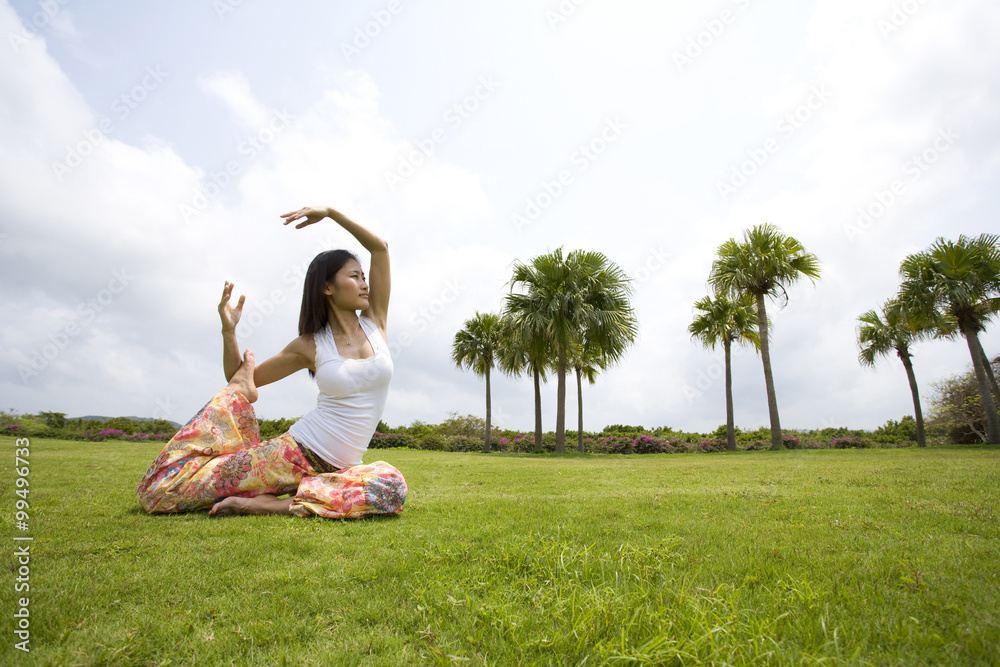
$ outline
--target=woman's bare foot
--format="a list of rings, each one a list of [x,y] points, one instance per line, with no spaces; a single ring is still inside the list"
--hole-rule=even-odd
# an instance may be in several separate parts
[[[289,508],[293,500],[292,497],[280,499],[271,494],[262,494],[252,498],[234,497],[228,497],[215,504],[210,511],[209,516],[214,517],[237,515],[291,514]]]
[[[243,362],[231,378],[228,387],[229,388],[238,392],[246,398],[249,403],[254,403],[258,397],[258,392],[254,383],[253,377],[255,365],[253,354],[248,348],[245,353]]]

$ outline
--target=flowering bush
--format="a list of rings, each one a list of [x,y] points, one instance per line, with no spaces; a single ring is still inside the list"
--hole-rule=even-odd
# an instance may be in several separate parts
[[[761,439],[757,440],[754,440],[744,444],[738,445],[738,448],[747,451],[758,451],[770,449],[771,445],[770,441]]]
[[[801,449],[825,449],[829,446],[824,442],[813,440],[802,440],[798,448]]]
[[[496,451],[513,452],[530,452],[534,450],[534,434],[523,433],[511,438],[500,438],[494,441]]]
[[[139,432],[127,437],[128,440],[136,442],[157,441],[169,441],[173,436],[165,433],[151,433]]]
[[[634,451],[639,454],[662,453],[673,453],[677,448],[670,442],[664,442],[657,438],[652,436],[641,436],[635,439],[633,446]]]
[[[861,438],[848,436],[848,437],[833,438],[831,442],[831,447],[838,449],[857,448],[867,448],[870,446],[868,442]]]
[[[639,454],[672,453],[677,451],[677,442],[665,442],[653,436],[641,436],[634,438],[621,435],[611,435],[594,438],[588,437],[584,439],[584,445],[585,451],[596,453],[629,454],[635,453]]]
[[[603,436],[596,438],[592,438],[588,437],[584,439],[584,445],[585,451],[597,453],[629,454],[634,452],[634,439],[626,436],[614,435],[612,436]]]
[[[698,451],[707,452],[723,452],[727,450],[727,441],[720,438],[711,438],[713,439],[703,440],[698,443]]]
[[[100,429],[90,429],[83,431],[85,439],[91,441],[103,441],[109,438],[120,439],[126,437],[127,435],[125,431],[120,429],[104,428]]]

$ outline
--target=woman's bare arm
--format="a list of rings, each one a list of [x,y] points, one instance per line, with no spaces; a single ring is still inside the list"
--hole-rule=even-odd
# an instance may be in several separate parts
[[[254,367],[254,384],[258,387],[272,383],[305,368],[314,370],[315,345],[312,335],[298,337],[291,342],[280,352]],[[226,282],[219,306],[224,346],[223,361],[226,380],[230,381],[242,363],[235,331],[240,318],[245,301],[245,296],[241,296],[235,308],[230,303],[234,284]]]
[[[295,228],[300,229],[328,217],[335,221],[353,236],[371,255],[371,264],[369,274],[369,307],[361,313],[374,321],[385,336],[386,332],[388,309],[391,285],[389,255],[387,242],[363,226],[355,222],[331,207],[306,207],[283,215],[285,225],[296,222]]]
[[[223,363],[226,380],[230,381],[242,362],[236,337],[235,329],[240,319],[245,301],[245,296],[241,295],[235,308],[230,303],[234,284],[226,282],[218,309],[222,323],[223,348]]]
[[[254,384],[258,387],[275,382],[303,369],[315,370],[315,344],[312,334],[301,336],[293,340],[280,352],[255,367],[254,376]]]

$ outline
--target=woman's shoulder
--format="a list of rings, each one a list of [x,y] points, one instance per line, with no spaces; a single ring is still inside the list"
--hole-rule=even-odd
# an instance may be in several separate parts
[[[315,334],[303,334],[292,340],[289,344],[287,350],[303,356],[310,360],[314,360],[316,355],[316,337],[321,335],[322,331]]]

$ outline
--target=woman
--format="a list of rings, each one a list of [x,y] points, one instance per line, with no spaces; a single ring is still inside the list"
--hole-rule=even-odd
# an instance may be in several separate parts
[[[223,363],[228,384],[166,446],[139,483],[138,499],[149,513],[194,511],[211,507],[210,516],[238,514],[287,514],[344,518],[401,512],[407,485],[398,470],[384,462],[362,465],[362,457],[382,415],[393,369],[385,336],[390,289],[389,253],[385,241],[330,207],[308,207],[280,216],[299,229],[329,217],[349,232],[371,253],[371,282],[370,287],[357,257],[345,250],[326,251],[314,257],[306,275],[297,337],[278,353],[257,366],[250,349],[240,359],[235,332],[246,297],[241,296],[235,308],[231,304],[233,284],[226,282],[219,307],[224,345]],[[304,369],[316,378],[320,391],[316,407],[279,437],[261,443],[252,404],[257,398],[257,389]]]

